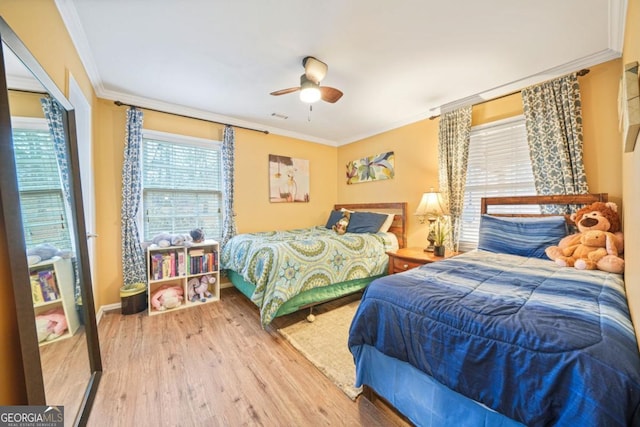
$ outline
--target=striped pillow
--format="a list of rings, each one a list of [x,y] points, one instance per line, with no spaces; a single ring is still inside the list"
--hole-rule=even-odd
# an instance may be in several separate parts
[[[568,232],[564,216],[530,217],[513,218],[509,217],[494,217],[490,215],[481,215],[478,249],[494,252],[546,259],[545,249],[550,246],[557,245],[562,238],[566,236]]]

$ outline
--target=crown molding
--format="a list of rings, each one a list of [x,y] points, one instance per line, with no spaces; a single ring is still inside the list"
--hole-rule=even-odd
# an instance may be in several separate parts
[[[75,7],[72,0],[55,0],[56,6],[66,27],[72,41],[94,89],[98,93],[104,89],[102,81],[95,61],[88,43],[86,34],[81,23]]]
[[[439,106],[431,109],[434,115],[454,110],[461,107],[490,100],[538,83],[551,79],[621,57],[623,48],[625,21],[626,23],[627,0],[609,0],[609,31],[608,48],[594,54],[577,59],[509,83],[454,101]]]
[[[610,49],[605,49],[599,52],[571,61],[562,64],[511,82],[495,87],[479,93],[444,104],[437,108],[432,109],[435,115],[451,111],[464,106],[471,105],[483,102],[518,91],[526,87],[544,82],[567,74],[621,57],[621,52]]]
[[[622,53],[624,42],[624,33],[626,21],[626,15],[628,4],[628,0],[609,0],[609,49]]]
[[[17,88],[30,91],[37,92],[45,93],[45,90],[40,82],[33,78],[17,76],[6,75],[7,83],[8,88]]]
[[[423,112],[392,123],[388,126],[372,129],[368,132],[352,136],[348,138],[337,142],[337,146],[347,145],[371,137],[405,126],[430,118],[433,114],[431,109],[427,111]]]
[[[89,46],[87,38],[72,0],[54,0],[69,34],[98,97],[164,111],[168,113],[180,114],[202,119],[226,123],[233,125],[262,129],[278,135],[336,147],[348,144],[404,126],[468,105],[476,104],[514,92],[526,87],[601,63],[621,57],[624,39],[624,32],[628,0],[609,0],[609,48],[596,53],[490,89],[485,91],[430,108],[425,112],[394,123],[386,127],[377,129],[339,141],[334,141],[251,122],[236,119],[202,110],[190,108],[108,90],[105,89]]]
[[[97,96],[103,99],[115,101],[120,101],[125,104],[129,104],[137,106],[143,109],[147,108],[173,114],[186,116],[202,120],[228,124],[232,126],[240,126],[249,128],[253,128],[260,131],[264,130],[269,132],[269,134],[273,134],[331,146],[337,146],[336,142],[303,134],[261,124],[253,122],[241,120],[231,117],[217,114],[204,110],[196,109],[138,96],[107,90],[102,90]]]
[[[117,100],[144,108],[149,108],[192,117],[235,125],[266,130],[270,133],[292,138],[333,146],[337,146],[337,142],[274,127],[265,126],[261,124],[236,119],[202,110],[194,109],[150,99],[112,91],[105,88],[88,43],[87,38],[72,0],[54,0],[80,58],[82,63],[86,70],[97,97],[113,101]]]

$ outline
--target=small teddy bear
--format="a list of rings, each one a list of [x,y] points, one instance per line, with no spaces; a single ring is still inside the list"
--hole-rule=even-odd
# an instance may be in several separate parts
[[[620,229],[620,222],[615,203],[596,202],[579,210],[571,216],[579,231],[562,239],[557,246],[548,247],[545,251],[548,257],[559,265],[591,270],[595,269],[615,273],[622,273],[624,269],[624,259],[620,256],[623,251],[623,235]]]
[[[337,234],[342,235],[346,233],[350,218],[350,212],[346,211],[345,211],[340,219],[332,226],[332,230],[336,232]]]

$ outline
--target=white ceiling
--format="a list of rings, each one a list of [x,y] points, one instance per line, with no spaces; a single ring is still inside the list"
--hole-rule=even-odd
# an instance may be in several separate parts
[[[341,145],[438,114],[442,110],[495,97],[559,75],[616,58],[621,54],[627,0],[459,0],[455,1],[413,0],[241,0],[55,0],[99,97],[156,109],[267,130],[271,132],[332,145]],[[304,56],[312,55],[330,65],[328,73],[321,84],[341,89],[345,95],[336,103],[315,102],[312,113],[296,93],[275,97],[269,92],[298,85]],[[272,113],[288,116],[286,120],[272,117]]]

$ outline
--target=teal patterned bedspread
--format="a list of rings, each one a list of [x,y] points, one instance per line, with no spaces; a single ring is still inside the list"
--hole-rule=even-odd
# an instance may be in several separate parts
[[[221,249],[221,268],[234,270],[247,281],[256,284],[256,289],[251,299],[260,309],[261,322],[264,326],[271,322],[282,305],[296,295],[306,290],[355,279],[378,275],[386,272],[388,263],[386,252],[398,244],[391,233],[347,233],[341,236],[321,225],[309,228],[241,234],[234,237]]]

